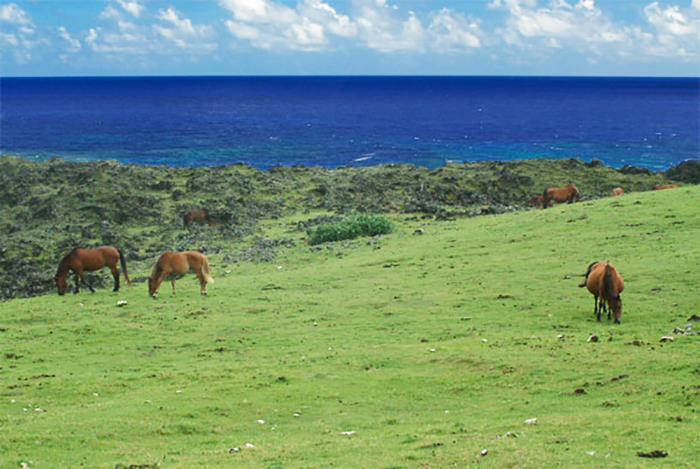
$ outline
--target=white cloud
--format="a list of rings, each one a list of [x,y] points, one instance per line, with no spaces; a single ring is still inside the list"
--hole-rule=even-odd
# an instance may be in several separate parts
[[[684,8],[674,5],[670,5],[666,7],[661,7],[658,2],[653,2],[644,8],[646,19],[655,31],[654,40],[648,40],[645,45],[647,55],[658,57],[677,57],[687,61],[698,60],[700,56],[700,0],[693,0],[690,7]]]
[[[539,38],[545,39],[540,44],[555,44],[568,43],[578,47],[588,44],[595,44],[615,42],[625,40],[625,35],[621,28],[608,19],[596,5],[594,0],[581,0],[573,5],[564,0],[552,1],[549,7],[538,7],[536,1],[503,0],[502,6],[508,10],[510,16],[506,21],[505,38],[508,43],[526,45]],[[500,3],[492,5],[501,7]],[[550,39],[557,39],[553,43]]]
[[[448,9],[442,9],[438,13],[434,14],[428,30],[432,43],[431,48],[437,52],[446,53],[456,53],[468,51],[478,48],[482,46],[482,38],[486,35],[481,29],[479,20],[467,17],[463,14],[455,13]]]
[[[69,44],[68,48],[66,48],[66,52],[78,52],[81,48],[81,44],[78,40],[73,38],[68,32],[65,27],[62,26],[58,28],[59,36],[68,42]]]
[[[141,12],[146,8],[139,4],[137,0],[130,0],[132,1],[124,0],[116,0],[118,4],[122,7],[122,9],[137,18],[141,15]]]
[[[222,7],[232,12],[234,16],[238,21],[254,23],[291,23],[297,20],[297,15],[296,11],[283,5],[267,0],[220,0],[219,3]]]
[[[629,61],[642,61],[657,60],[663,57],[679,57],[687,61],[700,57],[700,0],[692,0],[690,6],[686,8],[674,5],[662,6],[657,2],[650,3],[643,9],[647,24],[635,25],[612,21],[596,4],[595,0],[551,0],[548,6],[540,6],[538,0],[494,0],[488,5],[492,8],[505,10],[509,15],[503,28],[497,29],[496,33],[506,44],[527,50],[539,58],[550,56],[547,50],[563,49],[577,51],[588,56],[589,61],[598,62],[601,57],[616,60],[621,57]]]
[[[260,36],[260,32],[258,29],[247,24],[230,20],[226,20],[225,24],[230,32],[239,39],[244,40],[252,41],[256,39]]]
[[[328,35],[351,37],[357,34],[357,28],[347,15],[340,14],[329,4],[321,0],[301,0],[293,9],[280,3],[269,0],[219,0],[220,6],[232,13],[233,18],[224,22],[230,33],[240,40],[248,41],[255,47],[269,49],[273,47],[311,51],[325,49],[330,43]]]
[[[665,8],[660,7],[659,2],[655,2],[646,6],[644,10],[647,20],[657,29],[662,33],[676,36],[693,35],[695,40],[700,40],[700,19],[697,15],[693,15],[690,10],[683,12],[679,6],[672,5]],[[699,8],[696,3],[695,9]]]
[[[0,22],[8,23],[15,25],[29,25],[33,23],[26,12],[16,4],[11,3],[4,5],[0,6]]]
[[[185,17],[171,6],[166,10],[160,9],[156,17],[164,23],[153,25],[154,30],[161,36],[182,49],[187,49],[193,51],[210,51],[217,48],[217,44],[212,41],[214,30],[211,26],[203,25],[194,25],[190,19]]]
[[[360,39],[368,47],[383,53],[402,52],[421,52],[425,50],[426,44],[426,33],[420,21],[413,12],[408,11],[408,19],[399,15],[397,5],[390,5],[384,0],[364,0],[360,2],[356,18]]]
[[[357,35],[357,25],[351,20],[349,16],[340,14],[331,6],[321,0],[306,0],[298,6],[299,14],[308,19],[324,26],[331,34],[344,37],[351,37]]]
[[[26,63],[32,60],[34,51],[38,44],[44,41],[35,39],[35,26],[29,14],[15,3],[12,3],[0,6],[0,24],[4,24],[0,33],[0,45],[3,45],[2,49],[2,55],[10,53],[16,62],[21,63]]]
[[[91,48],[95,52],[99,53],[122,54],[133,54],[142,55],[149,52],[148,39],[145,35],[140,32],[130,23],[126,22],[122,22],[118,32],[100,27],[90,28],[86,37],[85,41]]]

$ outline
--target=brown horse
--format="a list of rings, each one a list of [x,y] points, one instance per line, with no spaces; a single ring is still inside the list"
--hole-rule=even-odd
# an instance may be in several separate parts
[[[197,208],[188,211],[183,214],[183,224],[185,229],[188,229],[191,223],[194,221],[207,224],[212,227],[214,224],[213,220],[210,216],[208,212],[205,208]]]
[[[102,246],[94,249],[87,249],[77,248],[72,250],[60,261],[55,278],[59,295],[64,295],[68,285],[67,277],[70,271],[74,271],[76,283],[74,293],[79,293],[79,285],[81,282],[87,286],[91,292],[95,291],[93,287],[84,280],[84,271],[97,271],[106,266],[110,267],[114,280],[114,287],[113,291],[119,291],[119,271],[116,264],[120,261],[124,276],[129,286],[131,286],[131,282],[128,276],[126,262],[125,258],[119,249],[111,246]]]
[[[206,295],[206,283],[215,283],[210,274],[208,260],[202,253],[195,251],[187,251],[183,252],[164,252],[154,266],[148,281],[149,291],[149,295],[155,299],[158,294],[158,290],[161,284],[166,278],[170,278],[172,284],[173,296],[176,292],[175,280],[180,277],[184,276],[190,269],[194,271],[199,280],[201,288],[201,295]]]
[[[624,282],[622,278],[613,266],[607,262],[593,262],[589,266],[585,275],[586,279],[578,287],[587,287],[590,292],[594,295],[594,314],[599,322],[600,321],[602,312],[606,311],[605,305],[607,302],[607,307],[608,321],[611,317],[611,310],[614,317],[614,322],[619,324],[622,311],[622,302],[619,294],[624,290]]]
[[[623,194],[624,192],[623,188],[619,187],[613,188],[611,196],[613,197],[618,196]]]
[[[577,202],[581,200],[580,191],[579,193],[578,189],[571,183],[563,187],[554,187],[545,189],[542,196],[542,207],[545,208],[553,201],[560,203],[566,202],[571,203],[575,201]]]
[[[541,195],[537,196],[535,196],[530,198],[528,202],[530,206],[531,205],[537,205],[541,208],[545,207],[544,206],[544,197]],[[549,202],[548,206],[552,206],[551,202]]]
[[[670,189],[678,187],[677,184],[667,184],[665,185],[661,185],[655,186],[651,189],[654,190],[661,190]]]

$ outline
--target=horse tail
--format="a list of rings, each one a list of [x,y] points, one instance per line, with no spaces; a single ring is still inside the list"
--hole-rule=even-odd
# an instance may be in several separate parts
[[[599,261],[595,261],[589,265],[585,274],[584,273],[585,278],[583,282],[577,286],[581,288],[585,287],[587,283],[588,278],[593,268],[598,262]]]
[[[614,279],[612,274],[610,265],[606,265],[605,270],[603,282],[603,291],[604,295],[602,295],[608,299],[616,298]]]
[[[209,264],[207,258],[203,256],[203,264],[202,268],[203,274],[207,283],[214,283],[214,279],[211,277],[210,273]]]
[[[117,248],[118,254],[119,252],[120,261],[123,273],[128,285],[132,287],[132,284],[130,280],[128,275],[126,261],[125,257],[120,249]]]

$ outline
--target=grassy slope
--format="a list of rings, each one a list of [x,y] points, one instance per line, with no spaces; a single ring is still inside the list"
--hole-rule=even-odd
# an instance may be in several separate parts
[[[694,466],[700,458],[700,366],[697,353],[700,336],[676,335],[673,343],[660,344],[658,339],[699,311],[700,186],[559,206],[552,209],[429,223],[397,215],[398,231],[369,245],[364,240],[315,251],[301,245],[283,250],[275,263],[224,265],[213,255],[215,281],[207,298],[198,298],[194,276],[181,280],[175,299],[164,284],[159,301],[148,300],[144,283],[115,294],[107,290],[63,297],[49,296],[0,303],[0,467],[62,467],[160,464],[164,467],[436,467],[481,465],[496,467],[586,466],[604,464],[613,467]],[[612,260],[627,282],[621,326],[594,322],[592,295],[576,286],[589,261]],[[270,235],[302,236],[285,232],[291,219],[281,219],[264,227]],[[636,451],[668,450],[668,459],[641,459]],[[494,438],[511,430],[518,438]],[[601,338],[599,343],[586,342],[591,333]],[[230,447],[256,446],[230,454]],[[536,417],[539,425],[525,425],[524,420]],[[117,308],[116,300],[128,300],[128,306]]]

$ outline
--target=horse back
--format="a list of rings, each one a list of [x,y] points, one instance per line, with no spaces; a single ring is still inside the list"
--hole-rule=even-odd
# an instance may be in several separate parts
[[[613,265],[607,262],[598,262],[593,265],[587,280],[586,282],[586,286],[591,293],[598,296],[603,296],[606,270],[609,271],[613,284],[613,292],[616,297],[624,290],[624,281]]]
[[[603,284],[603,278],[605,270],[605,262],[598,262],[590,266],[590,272],[586,280],[586,286],[590,293],[597,296],[601,295]]]
[[[156,269],[164,272],[167,274],[174,273],[180,275],[187,273],[188,269],[188,258],[181,252],[164,252],[156,263]]]
[[[196,271],[200,269],[204,262],[205,256],[201,252],[195,251],[186,251],[182,253],[186,258],[189,267]]]
[[[617,270],[610,264],[610,271],[613,279],[615,291],[615,294],[619,296],[619,295],[624,289],[624,281],[623,279]]]
[[[93,271],[101,269],[106,265],[116,265],[120,257],[117,249],[111,246],[103,246],[93,249],[88,249],[78,248],[73,250],[70,255],[71,257],[71,268],[81,268],[88,271]]]

